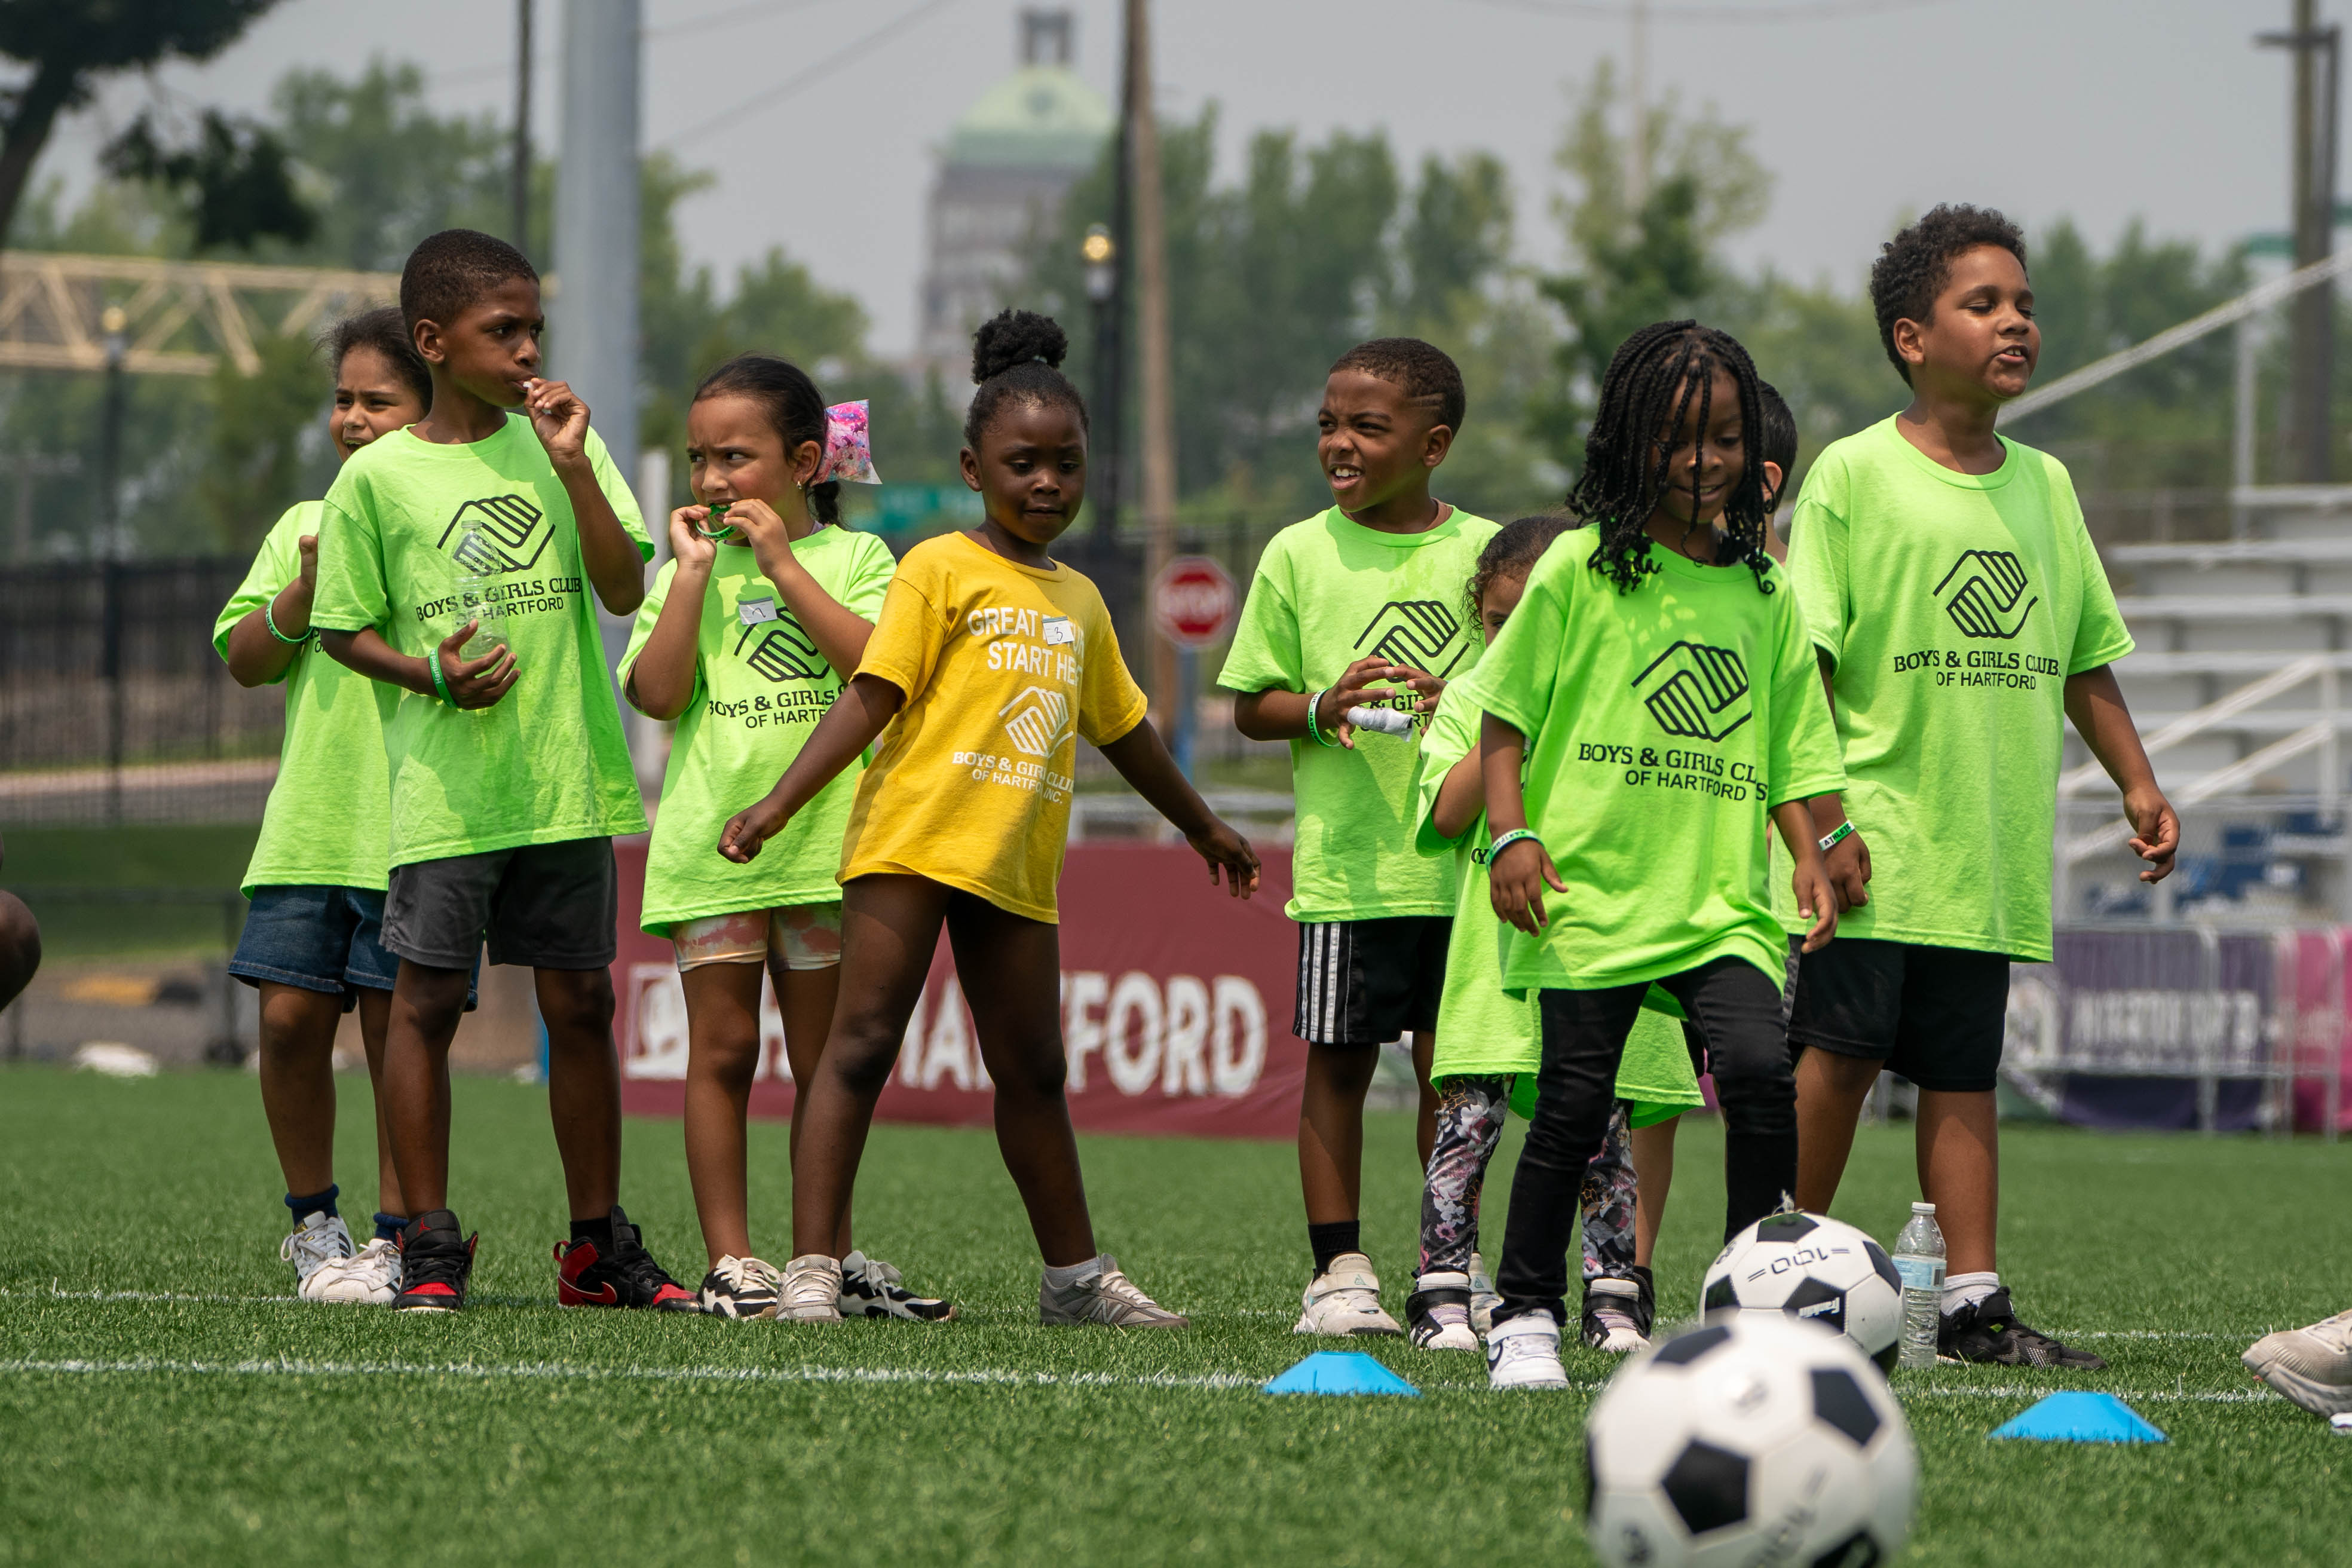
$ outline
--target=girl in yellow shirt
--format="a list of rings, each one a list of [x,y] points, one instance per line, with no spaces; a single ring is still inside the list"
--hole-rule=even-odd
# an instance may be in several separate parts
[[[1055,890],[1066,840],[1077,739],[1083,735],[1180,831],[1239,898],[1255,891],[1258,860],[1244,838],[1207,809],[1144,718],[1145,698],[1123,665],[1109,616],[1091,581],[1046,554],[1084,504],[1087,418],[1077,391],[1058,371],[1067,341],[1051,319],[1009,310],[979,330],[961,468],[987,512],[979,529],[923,542],[902,559],[854,678],[766,798],[726,824],[719,852],[742,863],[878,738],[876,760],[861,775],[844,844],[840,994],[823,1055],[809,1082],[794,1165],[793,1258],[785,1268],[781,1318],[837,1321],[841,1260],[825,1253],[845,1218],[866,1135],[945,925],[994,1094],[999,1148],[1024,1201],[1045,1265],[1039,1300],[1042,1323],[1181,1328],[1187,1320],[1157,1305],[1096,1248],[1064,1089]]]

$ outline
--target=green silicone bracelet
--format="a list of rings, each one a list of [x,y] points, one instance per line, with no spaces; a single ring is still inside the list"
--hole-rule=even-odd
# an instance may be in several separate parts
[[[300,646],[309,640],[309,632],[297,636],[288,636],[277,627],[274,619],[274,599],[264,603],[265,625],[271,636],[278,642],[292,646]]]
[[[458,706],[447,684],[439,656],[440,652],[436,649],[427,657],[436,689],[442,700],[454,710]]]
[[[1307,716],[1310,734],[1320,744],[1328,748],[1337,748],[1339,743],[1336,740],[1327,739],[1318,719],[1321,699],[1328,694],[1328,689],[1325,689],[1310,695]]]
[[[1856,830],[1849,819],[1843,822],[1827,835],[1818,840],[1818,848],[1825,854],[1844,839],[1853,834]]]
[[[1491,867],[1503,850],[1521,840],[1533,840],[1541,847],[1541,841],[1534,831],[1524,828],[1505,833],[1492,841],[1487,851],[1487,864]]]

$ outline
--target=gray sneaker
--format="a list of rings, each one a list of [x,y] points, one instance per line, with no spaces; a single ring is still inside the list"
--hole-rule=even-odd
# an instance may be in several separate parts
[[[2347,1311],[2301,1329],[2274,1332],[2255,1342],[2242,1355],[2242,1363],[2269,1387],[2305,1409],[2326,1417],[2352,1411],[2352,1311]]]
[[[842,1285],[842,1268],[839,1260],[827,1256],[812,1254],[791,1258],[784,1270],[776,1316],[778,1321],[837,1323],[842,1321],[838,1301]]]
[[[1041,1281],[1039,1319],[1043,1326],[1075,1326],[1090,1323],[1118,1328],[1181,1329],[1190,1326],[1188,1318],[1161,1308],[1138,1289],[1120,1270],[1115,1258],[1106,1254],[1100,1258],[1101,1271],[1060,1289]]]

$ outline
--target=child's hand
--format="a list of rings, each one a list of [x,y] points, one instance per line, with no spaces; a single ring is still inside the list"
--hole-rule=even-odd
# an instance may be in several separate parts
[[[2151,884],[2161,880],[2173,870],[2179,837],[2179,825],[2174,808],[2152,782],[2143,788],[2126,793],[2124,801],[2126,814],[2136,830],[2128,845],[2135,855],[2150,863],[2149,868],[2139,873],[2139,880]]]
[[[1213,825],[1207,832],[1188,838],[1189,845],[1207,861],[1212,887],[1216,886],[1222,869],[1232,897],[1246,900],[1256,891],[1259,882],[1260,860],[1251,847],[1239,832],[1221,819],[1213,819]]]
[[[668,528],[672,555],[678,562],[680,570],[708,570],[715,561],[718,542],[703,536],[698,525],[708,521],[710,509],[700,504],[676,509],[671,514]]]
[[[315,533],[299,536],[298,544],[299,565],[298,583],[306,600],[314,597],[317,577],[318,541]]]
[[[462,658],[459,652],[478,629],[478,622],[471,619],[441,642],[433,658],[437,660],[451,700],[457,708],[469,710],[488,708],[503,699],[520,676],[510,646],[502,645],[483,657],[470,661]]]
[[[772,507],[759,500],[744,500],[731,503],[727,513],[727,521],[742,534],[762,573],[772,583],[796,564],[786,524]]]
[[[1351,663],[1334,685],[1323,694],[1322,703],[1308,713],[1309,723],[1336,737],[1339,745],[1353,750],[1354,726],[1344,721],[1347,710],[1366,701],[1383,702],[1391,693],[1390,687],[1370,685],[1371,681],[1386,681],[1399,671],[1383,658],[1374,655]]]
[[[1805,937],[1801,951],[1807,953],[1821,950],[1834,937],[1840,906],[1839,890],[1820,851],[1816,849],[1799,862],[1792,874],[1791,885],[1801,916],[1813,921]]]
[[[1387,672],[1388,679],[1400,681],[1418,695],[1412,710],[1425,716],[1435,709],[1447,682],[1444,679],[1409,666],[1391,666]]]
[[[785,826],[790,815],[782,811],[772,794],[730,819],[723,829],[718,848],[720,855],[737,864],[747,864],[758,856],[764,842]]]
[[[1869,852],[1858,829],[1840,841],[1828,854],[1825,860],[1826,871],[1836,895],[1836,908],[1841,913],[1852,908],[1864,906],[1869,902],[1866,888],[1872,875]]]
[[[1543,845],[1531,837],[1514,841],[1489,865],[1491,902],[1497,918],[1530,935],[1539,935],[1548,921],[1543,900],[1544,885],[1563,893],[1568,890]]]
[[[523,406],[551,462],[560,468],[583,460],[590,418],[589,408],[564,382],[535,379],[527,388]]]

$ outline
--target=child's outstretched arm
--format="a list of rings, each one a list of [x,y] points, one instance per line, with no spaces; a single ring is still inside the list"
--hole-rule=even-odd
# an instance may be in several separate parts
[[[1213,814],[1198,793],[1178,769],[1154,727],[1148,720],[1140,720],[1124,735],[1097,748],[1127,782],[1186,837],[1189,844],[1207,861],[1213,887],[1222,868],[1231,896],[1246,899],[1255,892],[1259,879],[1259,858],[1241,834]]]
[[[436,699],[446,698],[455,707],[467,710],[488,708],[501,700],[514,685],[520,672],[510,647],[502,644],[485,656],[470,661],[461,658],[460,650],[478,630],[478,622],[470,620],[443,639],[430,659],[400,654],[372,626],[353,632],[320,627],[321,646],[331,658],[370,679]],[[434,663],[440,665],[441,682],[436,685]]]
[[[878,737],[907,700],[905,692],[895,684],[876,675],[859,674],[843,689],[772,791],[753,806],[730,819],[723,830],[717,850],[731,862],[747,863],[758,856],[761,846]]]
[[[2158,785],[2110,666],[2103,665],[2066,678],[2063,692],[2066,715],[2122,794],[2125,812],[2136,833],[2128,844],[2135,855],[2150,863],[2138,879],[2152,885],[2171,872],[2180,837],[2177,815]]]
[[[604,608],[615,616],[632,615],[642,602],[645,591],[644,561],[597,480],[584,447],[591,423],[589,408],[564,382],[541,380],[530,384],[523,406],[572,506],[584,572]]]
[[[1820,950],[1833,938],[1841,904],[1838,889],[1814,836],[1814,814],[1807,800],[1791,800],[1771,808],[1771,817],[1790,854],[1794,866],[1791,882],[1800,915],[1813,921],[1801,949],[1806,953]]]
[[[1568,889],[1542,843],[1527,831],[1527,818],[1521,781],[1525,738],[1519,730],[1490,712],[1484,715],[1478,754],[1491,837],[1498,840],[1512,833],[1525,834],[1489,860],[1491,900],[1496,917],[1531,935],[1539,934],[1547,921],[1543,901],[1544,886],[1564,894]]]
[[[1354,728],[1343,720],[1348,710],[1370,698],[1387,698],[1389,689],[1371,684],[1391,679],[1404,672],[1379,657],[1370,657],[1352,662],[1336,684],[1322,693],[1312,720],[1322,734],[1335,737],[1339,745],[1352,750]],[[1250,740],[1280,741],[1309,737],[1309,694],[1276,688],[1237,697],[1234,710],[1236,728]]]

